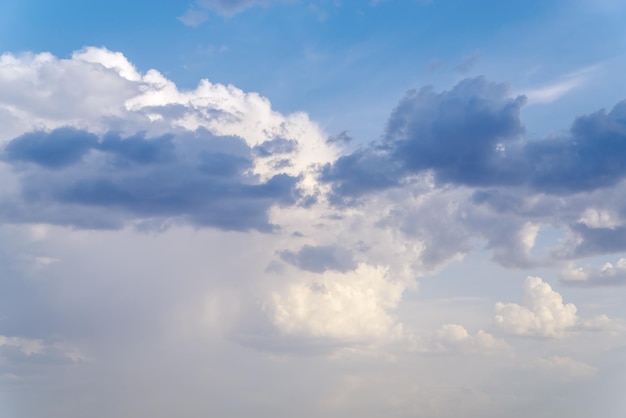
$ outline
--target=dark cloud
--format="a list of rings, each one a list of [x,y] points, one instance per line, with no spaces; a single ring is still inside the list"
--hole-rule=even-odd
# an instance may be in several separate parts
[[[253,150],[237,137],[216,137],[203,130],[177,139],[170,135],[156,138],[147,138],[142,134],[124,138],[116,134],[106,134],[100,139],[90,133],[70,128],[62,128],[49,133],[39,132],[24,135],[10,142],[5,151],[4,160],[11,164],[20,166],[21,196],[0,205],[0,214],[9,222],[46,222],[85,227],[120,227],[125,221],[136,220],[177,218],[195,224],[229,230],[272,230],[267,218],[267,211],[273,204],[292,204],[298,196],[296,189],[297,178],[283,174],[275,176],[264,182],[248,171],[253,165]],[[269,147],[266,152],[283,150]],[[82,158],[91,151],[91,158]],[[23,167],[24,161],[34,163]],[[53,150],[52,156],[45,153],[49,150]]]
[[[336,135],[330,136],[327,139],[327,143],[331,143],[346,144],[350,143],[353,139],[348,133],[347,131],[343,131]]]
[[[170,161],[175,158],[175,148],[172,142],[172,136],[168,135],[147,140],[144,133],[126,138],[122,138],[119,134],[108,133],[97,146],[99,150],[113,154],[121,160],[141,164],[145,164],[160,163]]]
[[[499,144],[509,142],[519,138],[523,131],[519,116],[519,112],[525,101],[524,97],[509,98],[506,86],[489,82],[483,78],[464,80],[448,92],[436,93],[430,88],[409,92],[392,113],[388,123],[385,140],[391,147],[391,153],[394,159],[401,161],[407,172],[416,172],[429,169],[435,170],[441,180],[475,185],[488,184],[493,181],[494,173],[503,170],[501,157],[497,148]]]
[[[334,183],[332,200],[338,203],[348,198],[357,197],[374,191],[387,189],[399,185],[404,171],[400,164],[392,159],[386,149],[363,148],[349,155],[340,157],[335,163],[324,166],[321,172],[321,181]]]
[[[97,146],[98,142],[97,136],[87,132],[68,127],[57,129],[48,133],[42,131],[27,133],[9,142],[4,151],[5,160],[13,162],[24,162],[33,163],[51,169],[59,169],[78,162],[92,149]]]
[[[409,176],[426,171],[433,171],[438,182],[477,187],[522,186],[534,192],[561,195],[577,193],[614,185],[626,177],[626,102],[619,103],[608,113],[603,110],[576,119],[568,132],[534,141],[524,141],[520,110],[526,99],[522,96],[511,98],[505,85],[490,82],[481,77],[462,81],[449,91],[438,93],[429,87],[407,93],[390,116],[385,134],[380,142],[354,152],[323,168],[320,177],[322,181],[332,183],[336,202],[379,190],[397,186]]]
[[[300,269],[318,273],[328,270],[333,270],[343,272],[353,270],[356,266],[352,253],[348,250],[340,247],[330,246],[315,246],[305,245],[297,252],[286,250],[279,253],[282,260],[300,268]]]
[[[611,228],[593,228],[581,223],[575,223],[570,227],[571,231],[575,233],[576,238],[572,243],[559,250],[554,253],[555,257],[563,259],[572,259],[619,252],[626,251],[626,226],[622,226]]]
[[[261,157],[267,157],[272,155],[281,154],[291,154],[297,150],[297,145],[296,141],[282,138],[274,138],[274,139],[266,141],[258,145],[253,148],[255,154]]]
[[[591,190],[614,185],[626,177],[626,101],[621,101],[608,113],[604,110],[577,118],[573,124],[568,134],[539,141],[530,142],[525,146],[526,158],[529,163],[531,185],[534,189],[559,194],[565,194]]]

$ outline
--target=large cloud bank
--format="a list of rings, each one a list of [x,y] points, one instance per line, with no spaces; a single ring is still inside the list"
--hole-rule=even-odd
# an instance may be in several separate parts
[[[466,79],[442,93],[428,87],[407,93],[392,112],[380,140],[347,153],[345,133],[333,139],[303,113],[282,115],[261,95],[202,80],[194,90],[182,90],[157,70],[139,71],[122,54],[101,48],[86,48],[63,60],[46,53],[0,56],[0,281],[4,290],[0,295],[0,353],[7,358],[6,375],[36,377],[35,362],[51,369],[60,364],[87,364],[103,376],[104,389],[121,399],[117,382],[154,389],[152,410],[121,402],[111,413],[116,416],[171,416],[160,400],[173,393],[186,400],[167,373],[183,373],[213,388],[218,380],[209,368],[228,376],[230,364],[252,358],[243,352],[358,359],[383,358],[406,365],[423,356],[439,359],[491,356],[505,363],[516,354],[514,340],[568,341],[590,332],[611,335],[622,332],[619,322],[604,314],[588,319],[585,305],[569,303],[545,279],[527,278],[521,303],[497,303],[493,322],[493,301],[484,305],[483,322],[460,314],[453,318],[416,309],[421,280],[482,249],[501,267],[521,269],[560,267],[563,285],[604,286],[624,284],[624,263],[579,267],[581,260],[625,251],[626,116],[624,103],[576,118],[568,130],[544,138],[528,140],[520,114],[526,98],[509,94],[508,86],[480,78]],[[547,352],[538,365],[576,377],[593,377],[597,369],[574,358],[576,353]],[[370,378],[382,387],[389,383],[369,377],[355,378],[346,372],[336,383],[335,406],[364,397],[360,390]],[[206,2],[198,3],[229,15],[263,2]],[[430,399],[411,381],[420,372],[399,370],[409,398]],[[264,358],[253,366],[273,371],[289,369]],[[205,351],[231,361],[227,364],[207,364]],[[267,384],[259,397],[270,399],[280,390]],[[63,368],[73,382],[82,382],[79,369]],[[125,364],[137,364],[129,380],[124,380]],[[235,379],[227,384],[250,393],[251,389]],[[207,402],[203,393],[193,398],[200,406]],[[468,288],[477,279],[467,274]]]

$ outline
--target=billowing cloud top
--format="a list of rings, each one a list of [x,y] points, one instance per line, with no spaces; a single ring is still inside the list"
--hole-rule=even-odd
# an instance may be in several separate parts
[[[74,54],[70,60],[60,60],[48,54],[16,56],[2,55],[0,68],[5,144],[3,161],[15,171],[22,193],[7,197],[1,211],[10,222],[38,222],[96,228],[120,227],[133,221],[169,222],[178,220],[225,229],[242,230],[272,230],[266,212],[274,204],[296,204],[311,194],[312,164],[330,160],[336,151],[324,141],[320,130],[302,114],[283,116],[273,111],[267,100],[255,94],[246,94],[231,86],[213,85],[204,79],[196,90],[182,92],[154,69],[142,75],[120,54],[103,49],[88,48]]]

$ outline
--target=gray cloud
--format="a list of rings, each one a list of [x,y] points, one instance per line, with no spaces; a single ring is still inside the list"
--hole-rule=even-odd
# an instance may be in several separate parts
[[[356,263],[351,252],[344,248],[332,246],[314,246],[306,245],[296,252],[286,250],[279,253],[282,260],[300,268],[309,271],[319,273],[329,270],[334,270],[344,272],[352,270],[356,267]]]
[[[346,144],[350,143],[353,139],[348,132],[344,130],[336,135],[330,136],[327,138],[327,142],[330,143]]]
[[[45,222],[95,228],[117,227],[129,220],[177,218],[198,225],[230,230],[272,230],[267,218],[267,211],[273,204],[292,204],[296,196],[296,178],[285,174],[278,174],[263,182],[247,171],[253,167],[253,150],[240,139],[233,137],[217,137],[205,131],[176,138],[170,135],[154,138],[146,138],[141,133],[127,138],[109,132],[100,139],[93,134],[71,128],[60,128],[49,133],[37,132],[26,134],[11,141],[4,151],[4,160],[16,168],[21,182],[21,196],[0,205],[0,212],[7,222]],[[284,150],[266,147],[265,155]]]
[[[613,228],[592,228],[581,223],[576,223],[571,226],[571,229],[576,235],[575,243],[555,252],[555,256],[559,258],[571,259],[617,252],[626,250],[626,226],[622,226]]]
[[[77,163],[92,149],[98,145],[98,141],[96,135],[84,131],[80,131],[73,128],[60,128],[49,133],[41,131],[29,133],[20,136],[11,141],[5,148],[5,159],[13,162],[17,161],[34,163],[47,168],[56,169]]]
[[[568,132],[534,141],[524,140],[520,111],[526,99],[522,96],[511,98],[505,85],[490,82],[481,77],[462,81],[449,91],[438,93],[429,88],[408,92],[390,116],[385,134],[380,142],[354,152],[323,168],[320,177],[323,181],[332,183],[336,201],[341,201],[379,190],[397,186],[410,175],[431,170],[438,182],[477,187],[522,186],[533,192],[566,195],[615,185],[626,176],[626,102],[619,102],[609,113],[603,110],[576,119]]]

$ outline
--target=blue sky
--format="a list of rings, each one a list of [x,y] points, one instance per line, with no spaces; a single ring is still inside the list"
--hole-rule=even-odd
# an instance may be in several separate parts
[[[626,374],[626,204],[626,53],[626,7],[619,1],[377,0],[227,0],[102,2],[5,0],[0,11],[0,418],[69,417],[373,417],[622,417],[626,408],[620,397]]]

